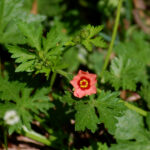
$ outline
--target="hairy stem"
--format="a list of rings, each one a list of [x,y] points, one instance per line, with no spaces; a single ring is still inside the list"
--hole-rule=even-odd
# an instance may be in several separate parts
[[[147,116],[147,111],[144,110],[131,104],[127,102],[123,101],[125,105],[125,106],[134,111],[144,116]]]
[[[106,70],[107,67],[109,62],[110,57],[114,43],[114,42],[116,38],[117,31],[119,23],[120,16],[120,12],[122,4],[122,1],[124,0],[119,0],[118,6],[117,9],[117,15],[115,21],[115,23],[112,36],[111,42],[109,46],[107,54],[105,60],[102,70],[101,75],[100,75],[102,79],[105,70]]]
[[[56,78],[56,72],[53,72],[50,82],[50,89],[51,91]]]
[[[62,70],[57,70],[56,72],[67,78],[68,78],[68,73]]]
[[[29,131],[24,125],[23,128],[23,132],[20,133],[27,137],[34,140],[44,144],[48,146],[52,145],[51,144],[51,141],[42,135],[33,131]]]

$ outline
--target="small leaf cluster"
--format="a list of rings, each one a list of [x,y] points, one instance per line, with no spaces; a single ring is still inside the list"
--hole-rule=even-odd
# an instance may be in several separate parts
[[[99,33],[103,28],[103,26],[97,26],[95,27],[91,25],[88,25],[84,27],[72,40],[73,41],[68,42],[67,45],[73,45],[80,44],[84,46],[87,50],[91,52],[93,48],[93,46],[104,48],[106,47],[106,44],[101,36],[95,36],[99,34]]]

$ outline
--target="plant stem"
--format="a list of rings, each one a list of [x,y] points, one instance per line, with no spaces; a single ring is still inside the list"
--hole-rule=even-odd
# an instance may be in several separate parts
[[[50,82],[50,89],[51,91],[56,78],[56,72],[53,72]]]
[[[23,128],[23,132],[21,132],[23,135],[34,140],[44,144],[48,146],[52,145],[51,144],[51,141],[46,138],[43,136],[33,131],[29,131],[24,125]]]
[[[147,111],[144,110],[129,103],[124,101],[125,106],[126,106],[130,109],[144,116],[147,116]]]
[[[4,142],[6,150],[8,150],[7,135],[7,128],[4,128]]]
[[[68,77],[68,73],[62,70],[57,70],[57,74],[58,73],[66,77],[67,79]]]
[[[102,69],[101,75],[100,75],[102,79],[105,70],[106,70],[107,67],[109,62],[110,57],[114,43],[114,42],[116,38],[117,31],[119,23],[120,16],[120,12],[122,4],[122,1],[124,0],[119,0],[118,6],[117,9],[117,15],[115,21],[115,23],[112,36],[111,42],[109,46],[107,54],[105,60],[104,65]]]

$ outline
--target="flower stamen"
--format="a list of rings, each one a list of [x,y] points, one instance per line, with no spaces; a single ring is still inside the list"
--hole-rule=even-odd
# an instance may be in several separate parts
[[[85,90],[90,88],[90,80],[85,77],[84,77],[80,78],[80,80],[78,82],[78,86],[79,84],[80,89]]]
[[[85,79],[80,80],[80,84],[79,82],[81,88],[87,88],[89,84],[89,82]]]

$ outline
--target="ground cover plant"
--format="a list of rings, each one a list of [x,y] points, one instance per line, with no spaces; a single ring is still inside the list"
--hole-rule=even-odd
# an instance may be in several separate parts
[[[17,149],[84,150],[150,150],[150,63],[150,2],[142,0],[138,0],[134,1],[130,0],[72,0],[0,0],[0,149]]]

